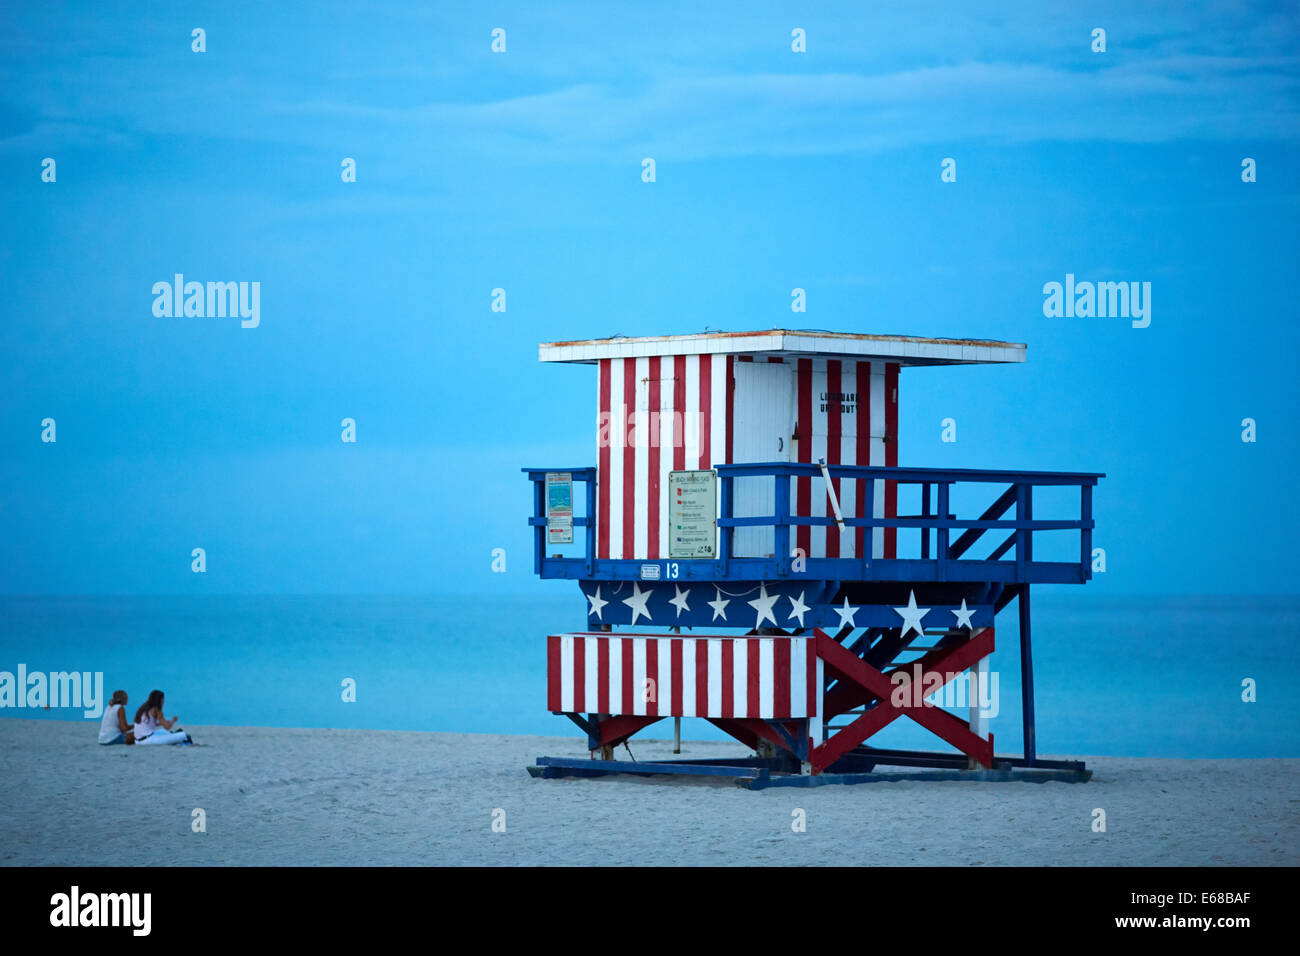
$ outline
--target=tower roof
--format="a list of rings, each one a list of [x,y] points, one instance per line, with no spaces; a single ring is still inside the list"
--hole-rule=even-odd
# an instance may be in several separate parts
[[[909,366],[1006,363],[1024,362],[1026,355],[1025,344],[990,340],[940,338],[803,330],[772,329],[746,332],[709,332],[679,335],[635,337],[618,336],[609,338],[543,343],[539,344],[539,362],[593,363],[603,359],[702,354],[751,355],[769,357],[839,357],[895,361]]]

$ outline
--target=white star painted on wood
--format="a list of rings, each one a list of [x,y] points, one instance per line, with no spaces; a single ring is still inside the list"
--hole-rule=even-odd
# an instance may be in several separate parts
[[[674,584],[675,593],[675,597],[670,599],[669,603],[677,607],[677,617],[679,617],[683,611],[689,612],[690,610],[687,600],[689,593],[689,589],[682,591],[678,585]]]
[[[715,591],[717,594],[715,601],[706,603],[713,609],[714,613],[712,620],[717,620],[720,616],[725,622],[726,618],[725,608],[730,603],[730,599],[723,599],[720,589],[715,584]]]
[[[773,626],[778,626],[773,610],[775,602],[779,599],[780,595],[767,595],[764,581],[760,585],[760,595],[756,600],[745,602],[755,609],[757,616],[756,627],[762,626],[764,620],[770,620]]]
[[[846,596],[842,607],[836,608],[835,612],[839,615],[841,627],[856,628],[855,617],[857,608],[851,606]]]
[[[589,614],[594,614],[598,620],[603,620],[603,609],[609,602],[601,599],[601,590],[599,585],[595,590],[595,595],[585,595],[590,604]]]
[[[923,633],[922,620],[930,609],[917,608],[914,591],[909,591],[909,599],[908,606],[904,608],[894,608],[903,618],[902,632],[905,637],[913,628],[919,633]]]
[[[804,596],[806,592],[802,591],[798,597],[789,596],[792,606],[792,610],[788,616],[788,620],[798,617],[799,627],[805,627],[804,617],[805,613],[811,609],[803,603]]]
[[[974,629],[971,620],[974,610],[967,608],[966,600],[963,597],[961,608],[952,610],[957,620],[956,627],[964,627],[968,629]]]
[[[621,600],[632,610],[632,619],[631,624],[635,625],[639,616],[644,616],[649,620],[653,620],[646,606],[652,591],[642,592],[639,587],[639,582],[633,582],[634,591],[631,597]]]

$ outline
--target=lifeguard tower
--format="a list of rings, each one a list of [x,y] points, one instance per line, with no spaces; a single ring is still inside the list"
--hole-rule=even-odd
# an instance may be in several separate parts
[[[1043,760],[1035,752],[1029,587],[1039,583],[1084,583],[1091,577],[1092,493],[1100,474],[899,468],[898,423],[900,372],[918,366],[1024,362],[1025,346],[1009,342],[778,330],[543,343],[539,360],[597,366],[596,464],[589,468],[523,468],[534,487],[534,567],[540,577],[576,580],[585,600],[585,627],[547,638],[547,709],[570,718],[585,734],[591,759],[541,757],[528,771],[538,777],[673,773],[729,776],[747,788],[873,781],[878,764],[923,769],[926,777],[1088,779],[1082,762]],[[986,719],[996,616],[1015,600],[1019,618],[1024,754],[997,756]],[[706,719],[750,751],[731,760],[616,761],[613,748],[665,717]],[[872,748],[870,739],[900,716],[915,721],[954,749],[948,753]],[[1035,518],[1035,493],[1068,512],[1052,518]],[[1051,534],[1049,554],[1035,554],[1035,539]]]

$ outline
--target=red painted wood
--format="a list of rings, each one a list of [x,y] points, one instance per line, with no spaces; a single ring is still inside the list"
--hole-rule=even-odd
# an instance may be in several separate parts
[[[870,452],[872,412],[871,401],[871,362],[859,361],[856,365],[856,385],[858,401],[858,422],[856,440],[856,465],[867,466],[871,465]],[[855,514],[861,518],[874,512],[874,501],[867,502],[867,481],[858,479],[855,483],[856,505]],[[856,533],[856,556],[871,560],[873,534],[867,528],[857,528]]]
[[[955,676],[979,661],[987,652],[982,652],[983,644],[967,643],[956,648],[940,651],[931,651],[903,668],[910,676],[916,663],[921,666],[923,675],[933,670],[943,669]],[[858,706],[870,703],[877,699],[877,695],[850,681],[842,681],[825,696],[824,711],[828,720]],[[993,639],[992,628],[987,628],[980,637],[987,633],[991,653]],[[900,667],[884,672],[885,678],[891,678]],[[895,686],[891,681],[888,686],[891,692]]]
[[[609,713],[610,709],[609,692],[609,672],[610,668],[609,651],[609,641],[597,641],[597,666],[598,672],[597,713]]]
[[[598,726],[599,732],[599,738],[602,745],[611,745],[619,743],[630,737],[643,728],[656,722],[662,718],[655,716],[648,716],[616,715],[601,720]]]
[[[591,710],[591,704],[585,700],[585,637],[574,637],[574,654],[573,659],[574,681],[574,710],[580,712]]]
[[[897,398],[900,366],[896,363],[886,363],[885,386],[886,433],[888,438],[885,448],[885,463],[887,467],[897,467],[899,450],[898,431],[898,407]],[[898,517],[897,494],[897,482],[889,481],[885,483],[884,500],[884,514],[888,517]],[[885,528],[884,533],[884,557],[890,559],[897,558],[897,528]]]
[[[670,668],[672,688],[671,708],[673,713],[680,714],[684,708],[683,667],[683,641],[673,639],[670,643]]]
[[[728,678],[734,674],[734,649],[732,640],[722,640],[720,644],[721,656],[721,672],[723,676],[721,683],[721,712],[723,716],[729,718],[735,716],[734,701],[734,680]]]
[[[856,684],[880,701],[873,709],[859,717],[812,751],[811,762],[814,773],[821,773],[841,757],[899,717],[907,716],[982,765],[990,767],[992,760],[992,741],[971,733],[968,723],[939,707],[923,703],[918,708],[905,701],[904,706],[896,706],[891,699],[895,686],[885,674],[868,665],[818,629],[816,633],[818,653],[831,671],[842,680]],[[991,653],[994,648],[994,630],[989,627],[953,651],[940,654],[928,669],[923,666],[920,679],[923,687],[930,676],[937,675],[940,681],[930,688],[930,693],[940,689],[956,676]]]
[[[652,560],[660,557],[659,549],[660,527],[660,463],[662,431],[659,418],[661,407],[661,356],[648,357],[648,407],[646,427],[650,429],[647,453],[647,557]]]
[[[725,455],[724,463],[732,463],[734,459],[734,405],[735,397],[734,356],[727,356],[725,380],[727,389],[725,406],[726,410],[725,420],[726,424]]]
[[[630,648],[623,646],[620,660],[621,668],[621,692],[622,710],[631,711],[634,705],[633,693],[640,693],[640,688],[634,688],[633,668],[627,665],[626,657],[630,652]]]
[[[817,676],[817,641],[808,641],[805,646],[807,654],[806,671],[808,693],[806,713],[812,715],[819,713],[818,700],[822,693],[822,688],[819,684]]]
[[[560,637],[551,635],[547,640],[547,665],[548,680],[547,694],[548,710],[552,712],[562,712],[561,695],[560,662],[561,660]]]
[[[757,749],[758,736],[743,726],[740,722],[733,719],[715,718],[706,718],[709,722],[751,749]]]
[[[673,407],[675,411],[681,413],[682,430],[685,431],[685,416],[690,412],[686,408],[686,357],[682,355],[674,356]],[[685,443],[683,435],[675,433],[674,437],[673,464],[673,470],[681,471],[685,469]]]
[[[799,358],[797,365],[797,398],[798,462],[810,464],[812,448],[812,360]],[[811,479],[806,477],[795,479],[796,489],[796,516],[807,516],[811,515]],[[811,528],[807,525],[798,525],[795,532],[796,546],[806,558],[811,555]]]
[[[599,412],[601,416],[598,420],[598,507],[597,524],[598,534],[597,557],[604,559],[609,558],[609,522],[611,446],[613,439],[615,425],[611,416],[611,360],[604,359],[599,362]],[[604,428],[599,425],[603,420]]]
[[[777,679],[774,683],[774,689],[773,708],[775,713],[783,715],[791,713],[791,690],[789,681]],[[778,675],[789,674],[791,662],[791,649],[788,641],[775,641],[773,649],[773,659],[774,673]]]
[[[658,650],[659,642],[655,640],[646,640],[645,645],[645,678],[649,683],[636,691],[643,697],[647,697],[647,691],[652,690],[652,699],[646,701],[646,711],[647,715],[666,716],[665,710],[660,706],[659,697],[660,690],[658,676]]]
[[[841,463],[842,422],[841,401],[834,396],[842,391],[841,371],[842,363],[833,359],[827,361],[827,447],[826,460],[828,465],[836,465]],[[836,558],[840,557],[840,532],[837,526],[828,526],[826,530],[825,557]],[[832,487],[838,501],[842,492],[841,479],[835,477],[832,481]],[[825,516],[834,517],[830,496],[826,494],[825,507]]]
[[[697,713],[706,714],[710,712],[713,702],[709,701],[708,688],[708,666],[707,641],[699,638],[695,643],[694,677],[696,682],[695,704]]]
[[[699,469],[707,469],[711,467],[713,449],[711,432],[712,392],[712,362],[714,356],[708,354],[701,354],[698,359],[699,371],[699,382],[698,389],[700,410]]]
[[[635,554],[634,546],[636,521],[635,476],[636,448],[634,442],[623,440],[622,490],[623,505],[622,510],[622,558],[632,558]],[[636,411],[636,362],[632,359],[624,359],[623,364],[623,400],[627,415]],[[620,433],[626,438],[628,429],[625,419],[620,425]]]

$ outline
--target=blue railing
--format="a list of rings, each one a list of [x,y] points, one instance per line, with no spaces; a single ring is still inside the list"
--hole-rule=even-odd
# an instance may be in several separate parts
[[[864,528],[868,539],[876,528],[895,528],[901,538],[910,529],[919,535],[918,557],[902,558],[834,558],[795,556],[791,547],[792,528],[837,526],[835,516],[791,513],[791,478],[822,478],[818,464],[773,462],[714,466],[720,480],[717,559],[609,559],[596,556],[597,469],[523,469],[534,484],[534,566],[540,577],[600,580],[645,580],[647,565],[661,565],[660,579],[735,580],[814,579],[836,581],[968,581],[1014,583],[1081,583],[1090,579],[1093,528],[1092,491],[1103,474],[959,469],[899,468],[826,465],[830,478],[865,482],[865,501],[874,501],[875,482],[920,487],[920,513],[893,517],[843,516],[845,528]],[[545,475],[566,470],[576,482],[586,483],[586,515],[574,518],[574,526],[586,528],[584,558],[546,555]],[[736,479],[772,479],[773,515],[735,516]],[[1078,518],[1036,519],[1033,514],[1035,488],[1078,488]],[[954,486],[965,484],[1006,484],[1005,490],[976,517],[958,517],[951,512]],[[1078,561],[1043,561],[1034,558],[1034,534],[1075,530],[1079,535]],[[736,528],[773,528],[774,553],[767,557],[736,556],[734,545]],[[985,558],[966,556],[987,532],[1009,532]],[[816,509],[825,512],[824,495]]]

